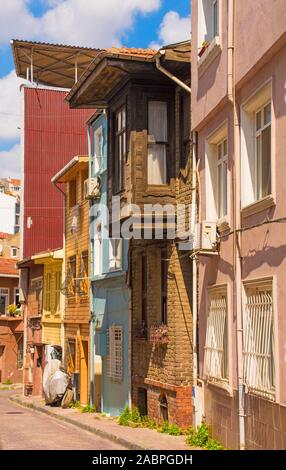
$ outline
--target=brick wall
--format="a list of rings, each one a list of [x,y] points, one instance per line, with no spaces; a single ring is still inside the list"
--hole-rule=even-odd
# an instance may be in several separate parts
[[[149,417],[159,422],[166,418],[166,407],[162,406],[162,399],[167,401],[168,421],[183,427],[192,425],[192,313],[191,309],[192,281],[192,265],[188,251],[179,251],[176,243],[172,241],[159,241],[132,241],[131,246],[132,319],[132,399],[134,405],[142,406],[142,389],[146,391],[147,410]],[[148,327],[160,320],[161,312],[161,298],[160,294],[161,278],[161,252],[162,248],[167,248],[168,258],[167,304],[168,318],[168,344],[156,347],[150,343],[149,330],[147,339],[138,338],[137,332],[140,325],[141,305],[141,257],[143,252],[147,255],[148,291],[148,300],[147,307]],[[175,135],[176,173],[175,187],[176,191],[176,204],[186,204],[188,209],[191,202],[192,189],[191,184],[191,129],[189,150],[184,167],[181,167],[181,148],[180,144],[181,126],[181,110],[180,106],[182,89],[178,88],[175,95]],[[143,142],[140,136],[133,136],[132,142],[133,150],[138,152],[137,166],[141,168],[141,161],[144,156]],[[190,221],[187,215],[186,227]],[[140,187],[137,181],[135,187]],[[156,202],[163,203],[161,199]]]
[[[190,260],[186,257],[179,259],[180,253],[173,242],[155,242],[137,241],[132,243],[132,309],[133,313],[132,324],[132,396],[134,405],[140,405],[138,397],[138,388],[144,387],[147,391],[148,416],[159,422],[163,419],[160,403],[160,398],[165,395],[168,406],[168,420],[181,426],[189,426],[192,422],[192,317],[190,303],[191,273]],[[161,316],[161,298],[160,294],[161,276],[161,251],[167,247],[168,265],[167,298],[168,332],[168,344],[162,345],[155,345],[150,342],[150,326],[159,323]],[[138,329],[140,325],[141,299],[141,258],[143,252],[147,257],[147,288],[148,296],[147,305],[148,331],[146,339],[138,338]]]

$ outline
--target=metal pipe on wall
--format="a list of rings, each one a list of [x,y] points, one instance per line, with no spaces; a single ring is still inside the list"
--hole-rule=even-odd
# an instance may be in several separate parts
[[[228,95],[233,107],[233,269],[235,278],[233,289],[233,303],[236,313],[236,329],[237,351],[237,371],[238,393],[238,408],[239,430],[239,444],[240,450],[245,450],[245,420],[244,397],[243,368],[243,335],[242,312],[242,295],[241,284],[242,280],[240,251],[241,241],[241,234],[240,230],[241,226],[240,201],[241,200],[240,187],[240,141],[239,122],[236,104],[235,69],[235,44],[236,32],[235,28],[236,18],[236,0],[229,0],[228,5]]]

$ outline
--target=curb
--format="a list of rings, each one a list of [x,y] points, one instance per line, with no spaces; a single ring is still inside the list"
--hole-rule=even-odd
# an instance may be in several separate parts
[[[125,447],[129,450],[149,450],[144,447],[134,443],[124,438],[120,438],[114,434],[80,422],[72,418],[58,415],[50,410],[37,405],[32,402],[23,402],[20,397],[16,396],[11,396],[9,400],[19,405],[45,414],[62,421],[66,422],[100,437],[111,441],[119,444]]]

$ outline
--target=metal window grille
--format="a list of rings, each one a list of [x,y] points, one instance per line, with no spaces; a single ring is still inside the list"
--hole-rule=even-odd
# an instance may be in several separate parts
[[[275,375],[274,352],[273,314],[273,309],[272,290],[266,289],[260,292],[252,293],[246,292],[246,299],[243,317],[243,344],[244,366],[244,381],[247,386],[254,391],[272,395],[275,393]]]
[[[120,326],[111,326],[107,333],[107,350],[108,360],[107,367],[108,377],[113,380],[121,381],[123,377],[123,328]]]
[[[207,324],[205,348],[205,373],[208,378],[220,381],[221,380],[227,380],[228,376],[228,363],[227,356],[228,352],[227,341],[227,302],[226,295],[214,295],[210,298]]]

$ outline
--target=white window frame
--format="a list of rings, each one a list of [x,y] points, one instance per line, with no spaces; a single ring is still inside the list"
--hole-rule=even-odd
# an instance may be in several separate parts
[[[229,363],[229,332],[228,309],[228,291],[227,286],[223,286],[219,287],[213,287],[208,290],[207,309],[206,335],[205,340],[204,373],[208,381],[215,383],[224,387],[228,387],[229,383],[230,370]]]
[[[5,316],[7,312],[7,307],[9,306],[10,302],[10,289],[8,288],[2,288],[1,286],[0,290],[0,294],[1,298],[3,295],[6,299],[5,304],[5,310],[4,315],[1,311],[0,314],[0,315]]]
[[[96,276],[102,274],[103,270],[102,261],[103,248],[102,229],[102,221],[98,220],[95,223],[97,224],[96,231],[94,234],[93,245],[94,243],[94,256],[93,271],[93,275]]]
[[[107,374],[110,379],[114,381],[121,382],[123,379],[123,327],[121,326],[113,325],[108,328],[107,333]]]
[[[217,223],[219,229],[226,228],[229,224],[230,190],[229,192],[230,184],[230,174],[228,166],[228,154],[223,158],[220,163],[222,162],[226,163],[227,170],[226,179],[226,186],[225,190],[226,196],[226,213],[223,217],[219,217],[218,193],[219,195],[218,186],[218,145],[226,140],[227,150],[228,152],[228,126],[226,120],[222,124],[208,135],[205,142],[205,189],[206,211],[205,218],[209,221]]]
[[[10,252],[11,258],[17,258],[18,254],[18,248],[16,247],[11,247],[11,254]],[[13,250],[16,250],[16,254],[13,254]]]
[[[94,172],[95,174],[99,172],[102,166],[103,152],[103,126],[100,126],[94,130]],[[98,153],[97,150],[100,149]]]
[[[275,201],[275,137],[275,115],[273,111],[272,88],[272,80],[268,80],[262,86],[257,89],[242,103],[240,112],[241,116],[241,201],[242,215],[247,216],[253,214],[273,205]],[[256,113],[263,108],[271,102],[271,160],[270,164],[271,172],[271,194],[259,199],[257,197],[257,180],[256,135]]]
[[[17,305],[16,300],[16,296],[18,292],[18,296],[20,296],[20,289],[18,287],[14,287],[14,304]]]
[[[272,124],[272,117],[271,102],[270,100],[266,103],[255,112],[254,120],[255,132],[255,168],[256,176],[255,180],[256,184],[255,192],[256,196],[256,200],[259,200],[271,194],[271,187],[268,195],[262,196],[262,137],[263,131],[269,127],[271,128]],[[264,115],[264,111],[270,104],[270,121],[265,124]],[[260,160],[261,158],[260,168],[260,172],[258,171],[259,167],[259,161],[257,141],[260,136],[261,148],[261,153]],[[261,127],[257,130],[257,117],[260,112],[261,116]],[[271,167],[271,153],[270,155],[270,169]],[[269,185],[271,186],[271,181]]]
[[[122,268],[122,239],[109,239],[109,271],[120,271]],[[118,244],[117,251],[117,256],[114,255],[114,244],[116,243]]]
[[[169,115],[168,102],[165,100],[156,99],[152,99],[148,101],[148,140],[147,173],[147,182],[149,186],[156,185],[167,185],[167,160],[168,156],[169,136]],[[149,126],[150,107],[151,103],[160,103],[164,105],[166,114],[165,118],[166,126],[165,132],[166,134],[166,139],[161,141],[157,141],[155,136],[151,134],[151,130]],[[159,147],[163,147],[165,152],[164,154],[163,169],[163,173],[161,176],[161,180],[155,180],[153,172],[153,168],[151,168],[150,162],[153,156],[152,150]]]
[[[275,400],[277,389],[276,364],[276,343],[275,326],[274,303],[274,292],[273,279],[249,282],[244,284],[243,295],[243,378],[246,390],[272,400]],[[251,322],[251,314],[256,317]],[[260,319],[257,315],[260,314]],[[256,327],[257,331],[254,331]]]
[[[216,190],[216,194],[217,216],[218,220],[222,219],[227,216],[228,212],[228,142],[226,137],[218,143],[216,147],[216,154],[217,156],[216,161],[217,169]],[[224,167],[226,167],[226,176],[224,181]],[[221,170],[221,188],[220,185],[219,174]],[[225,204],[225,212],[223,209]],[[219,153],[221,148],[221,154]]]
[[[212,45],[219,44],[220,28],[220,0],[198,0],[198,28],[197,37],[198,43],[197,45],[198,49],[199,53],[205,40],[209,44],[207,49],[211,49]],[[217,16],[215,25],[215,10]]]

